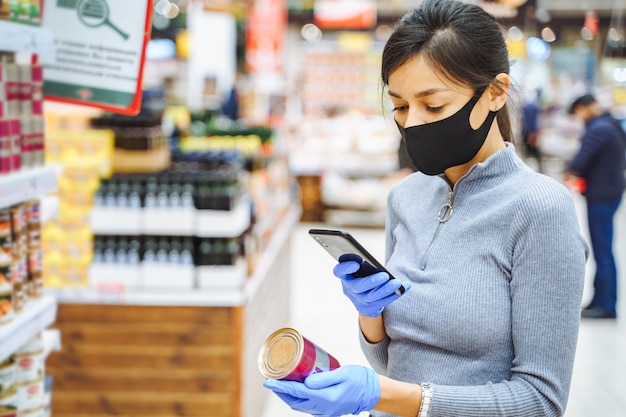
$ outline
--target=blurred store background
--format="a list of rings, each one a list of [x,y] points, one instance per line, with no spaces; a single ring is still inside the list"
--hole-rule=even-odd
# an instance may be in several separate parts
[[[0,304],[0,371],[15,375],[9,384],[0,380],[0,408],[41,415],[72,416],[94,415],[247,417],[259,414],[270,395],[262,387],[255,356],[266,335],[290,322],[295,302],[289,298],[294,246],[291,235],[313,223],[383,234],[387,191],[409,171],[379,78],[380,54],[395,21],[420,0],[141,0],[131,5],[124,0],[0,0]],[[512,61],[514,112],[519,127],[524,106],[532,102],[538,107],[539,153],[531,156],[518,138],[517,149],[531,167],[562,181],[565,162],[577,151],[583,127],[564,111],[573,98],[590,91],[617,117],[626,121],[626,0],[477,0],[502,23]],[[36,358],[37,368],[20,368],[17,364],[20,358]]]

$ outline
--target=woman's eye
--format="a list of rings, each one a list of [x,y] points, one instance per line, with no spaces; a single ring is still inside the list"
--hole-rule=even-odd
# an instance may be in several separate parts
[[[426,110],[429,112],[436,113],[440,112],[443,108],[443,106],[438,106],[434,107],[430,106],[426,106]]]
[[[393,110],[391,111],[396,112],[400,112],[404,111],[409,107],[402,105],[398,106],[394,106]]]

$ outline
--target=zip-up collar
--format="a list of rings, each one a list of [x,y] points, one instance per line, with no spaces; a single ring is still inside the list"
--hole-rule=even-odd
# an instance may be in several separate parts
[[[503,172],[509,171],[518,165],[515,156],[515,149],[513,144],[507,143],[507,147],[491,155],[484,161],[473,165],[453,186],[443,173],[439,177],[448,185],[448,197],[446,202],[442,205],[437,214],[437,218],[439,223],[424,255],[421,262],[421,270],[426,269],[429,256],[435,245],[441,229],[447,221],[451,218],[454,208],[454,201],[459,185],[475,179],[483,178],[487,176],[497,175]]]

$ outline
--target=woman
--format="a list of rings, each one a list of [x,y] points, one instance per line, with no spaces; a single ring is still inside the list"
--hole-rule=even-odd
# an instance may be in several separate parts
[[[564,412],[570,386],[579,321],[587,248],[580,232],[571,196],[562,185],[529,169],[515,153],[506,104],[510,84],[507,47],[495,19],[478,6],[448,0],[426,0],[397,24],[383,51],[382,78],[394,108],[394,116],[408,153],[418,171],[404,179],[390,192],[386,230],[386,266],[397,280],[388,280],[386,273],[374,273],[364,278],[352,278],[361,265],[352,261],[340,262],[334,269],[346,295],[358,309],[362,348],[373,369],[350,365],[310,376],[302,383],[269,380],[264,383],[294,409],[314,415],[337,416],[371,410],[371,416],[444,417],[461,416],[561,416]],[[402,297],[393,293],[401,283],[408,289]]]

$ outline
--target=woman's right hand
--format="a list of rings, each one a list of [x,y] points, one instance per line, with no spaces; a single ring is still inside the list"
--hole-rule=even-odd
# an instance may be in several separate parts
[[[356,255],[344,255],[340,258],[340,262],[333,268],[333,274],[341,280],[344,294],[351,300],[353,304],[360,314],[370,317],[376,317],[380,315],[385,307],[401,296],[395,292],[400,288],[401,284],[397,279],[390,279],[389,273],[384,272],[380,272],[366,262],[361,262],[361,258]],[[404,284],[406,292],[410,289],[410,284]]]

